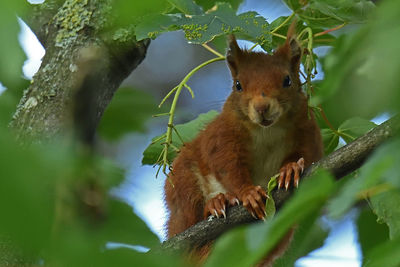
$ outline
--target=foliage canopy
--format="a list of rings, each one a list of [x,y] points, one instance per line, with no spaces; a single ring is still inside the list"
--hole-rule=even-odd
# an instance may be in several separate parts
[[[191,140],[218,112],[213,111],[200,115],[197,119],[181,125],[174,125],[176,105],[181,91],[197,92],[186,83],[198,70],[224,58],[224,44],[220,39],[230,33],[259,45],[269,53],[284,40],[286,31],[293,18],[297,18],[298,37],[308,52],[303,59],[304,89],[309,97],[309,105],[316,111],[324,140],[326,155],[377,126],[370,120],[382,114],[393,114],[399,111],[400,57],[398,46],[400,39],[400,1],[380,1],[378,8],[369,0],[282,0],[293,13],[271,21],[254,11],[237,14],[242,0],[180,0],[116,1],[104,1],[100,8],[108,8],[111,24],[101,33],[109,38],[127,38],[132,35],[136,41],[156,37],[168,31],[183,31],[188,42],[202,45],[217,56],[191,71],[167,96],[174,97],[171,106],[161,111],[169,120],[166,133],[153,139],[153,143],[144,151],[142,164],[159,165],[165,172],[183,141]],[[8,237],[16,251],[0,257],[2,261],[14,261],[16,257],[37,264],[42,260],[49,264],[70,266],[91,265],[99,266],[124,265],[129,262],[143,266],[173,266],[181,264],[177,258],[167,254],[160,256],[124,248],[105,249],[107,241],[152,248],[159,244],[157,238],[126,204],[109,194],[110,189],[122,182],[124,172],[113,163],[99,156],[94,156],[69,140],[56,140],[49,144],[36,144],[23,148],[16,142],[7,126],[28,82],[22,77],[21,68],[25,57],[18,43],[19,26],[16,15],[24,17],[32,11],[32,6],[25,1],[3,0],[0,9],[0,59],[0,82],[8,89],[0,95],[0,209],[2,213],[0,224],[0,237]],[[222,236],[216,243],[214,251],[205,266],[250,266],[271,249],[290,226],[299,225],[292,247],[282,259],[277,262],[277,266],[290,266],[296,260],[322,245],[328,233],[321,226],[321,216],[339,219],[352,208],[360,211],[357,227],[365,266],[399,266],[400,214],[396,208],[400,203],[400,140],[396,137],[379,148],[360,170],[355,172],[341,182],[334,182],[330,174],[322,171],[301,185],[294,197],[267,223],[240,227]],[[146,130],[146,122],[157,112],[154,98],[145,92],[125,89],[118,90],[98,129],[100,137],[113,141],[130,132]],[[325,77],[321,82],[314,79],[317,64],[321,64]],[[330,47],[327,54],[319,57],[313,51],[318,46]],[[355,205],[362,200],[366,200],[368,207]]]

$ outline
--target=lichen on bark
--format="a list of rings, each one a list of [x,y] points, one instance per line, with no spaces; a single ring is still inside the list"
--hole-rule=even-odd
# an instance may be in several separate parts
[[[58,135],[63,135],[72,131],[74,127],[73,108],[77,106],[75,102],[80,100],[74,98],[78,90],[86,90],[81,85],[90,86],[83,82],[88,76],[91,81],[91,86],[96,87],[95,95],[91,96],[96,102],[86,103],[89,109],[93,109],[92,127],[89,131],[92,135],[106,107],[120,84],[143,59],[148,45],[148,41],[138,42],[129,37],[123,40],[110,38],[105,39],[108,35],[103,33],[105,29],[116,31],[120,30],[117,25],[110,26],[113,22],[109,15],[112,8],[112,0],[66,0],[59,8],[50,19],[46,25],[46,36],[41,36],[46,42],[46,52],[41,66],[30,85],[25,91],[11,122],[11,127],[16,130],[17,138],[21,140],[28,138],[35,141],[50,139]],[[91,62],[89,65],[85,53],[91,53]],[[89,101],[87,98],[81,101]]]

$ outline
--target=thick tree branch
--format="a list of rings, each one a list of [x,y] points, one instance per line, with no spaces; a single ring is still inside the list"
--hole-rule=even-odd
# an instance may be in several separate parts
[[[25,14],[21,14],[21,17],[27,24],[35,34],[43,46],[46,47],[46,41],[48,36],[48,32],[51,20],[65,1],[66,0],[47,0],[41,4],[35,4],[25,3],[28,7],[28,12]]]
[[[119,30],[118,25],[113,25],[109,13],[111,1],[107,0],[76,1],[71,0],[54,0],[48,2],[56,5],[63,1],[62,6],[57,10],[45,27],[40,22],[37,30],[45,30],[46,53],[41,66],[21,100],[10,126],[16,131],[18,139],[44,140],[75,131],[84,142],[91,142],[98,123],[105,109],[121,83],[137,66],[144,59],[149,42],[148,39],[137,43],[133,36],[127,33],[120,38],[113,36],[114,31]],[[52,14],[54,9],[45,9],[48,13]],[[103,34],[105,30],[109,31],[107,35]],[[109,39],[103,39],[108,35]]]
[[[318,168],[323,168],[330,171],[337,179],[341,178],[359,168],[377,147],[386,140],[396,134],[400,129],[400,117],[396,116],[375,128],[361,137],[334,152],[322,159],[306,170],[303,175],[303,179],[311,175]],[[243,206],[235,206],[227,210],[227,218],[215,219],[208,221],[203,221],[196,224],[185,231],[166,241],[162,244],[161,248],[171,251],[183,250],[192,247],[200,246],[210,241],[215,239],[224,232],[238,225],[250,223],[255,221]],[[290,196],[292,192],[281,190],[273,192],[273,196],[278,210],[282,205]]]

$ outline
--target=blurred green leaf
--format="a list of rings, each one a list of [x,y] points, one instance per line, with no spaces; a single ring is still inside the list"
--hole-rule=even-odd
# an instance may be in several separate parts
[[[321,133],[323,141],[324,147],[324,154],[327,155],[329,154],[336,149],[339,143],[339,137],[336,132],[329,128],[323,128],[325,129],[321,129]]]
[[[154,97],[145,92],[128,88],[120,88],[114,96],[110,104],[107,108],[102,118],[98,129],[101,135],[109,140],[116,139],[129,132],[138,131],[142,132],[146,130],[145,123],[153,115],[159,111],[156,104]]]
[[[32,145],[31,147],[23,149],[15,142],[13,138],[7,134],[2,127],[0,133],[0,178],[0,208],[1,212],[0,229],[0,235],[4,235],[10,237],[25,253],[36,255],[47,243],[50,237],[54,215],[54,191],[55,185],[58,179],[63,176],[71,162],[68,154],[59,144],[57,154],[54,150],[48,151],[41,147]]]
[[[376,247],[369,252],[365,257],[365,264],[362,266],[369,267],[383,267],[381,266],[390,267],[395,267],[400,265],[400,239],[398,236],[396,239],[388,241]]]
[[[391,111],[397,112],[399,109],[400,91],[398,90],[400,66],[400,55],[398,51],[398,44],[400,40],[400,25],[398,21],[400,14],[400,1],[386,1],[381,3],[368,24],[361,28],[356,32],[341,37],[323,61],[325,77],[320,89],[325,95],[325,100],[329,98],[328,102],[323,105],[328,116],[335,121],[343,121],[350,117],[372,118],[384,112]]]
[[[365,23],[376,6],[369,0],[313,0],[308,1],[290,0],[284,0],[288,7],[294,11],[295,11],[298,16],[309,25],[320,27],[330,27],[345,23]]]
[[[307,218],[295,229],[295,233],[292,241],[288,249],[283,256],[278,259],[274,264],[274,267],[280,267],[295,266],[296,260],[302,257],[307,255],[314,250],[321,247],[328,235],[328,232],[321,227],[321,223],[317,219],[319,214],[315,214]]]
[[[400,237],[400,210],[396,208],[400,206],[400,190],[391,190],[386,192],[380,193],[370,198],[370,203],[373,210],[376,215],[377,215],[380,222],[384,222],[388,225],[389,229],[390,237],[392,239]]]
[[[243,1],[244,0],[227,0],[223,1],[217,0],[195,0],[195,1],[198,5],[202,6],[205,11],[209,10],[220,2],[222,2],[229,3],[233,9],[233,10],[237,11],[237,10],[239,6]]]
[[[23,90],[29,86],[30,81],[22,78],[18,78],[20,79],[14,81],[14,87],[5,90],[0,96],[0,129],[1,127],[5,128],[10,122],[18,104],[20,100],[23,95]]]
[[[400,140],[392,140],[379,147],[376,151],[360,169],[359,175],[357,177],[350,180],[345,184],[343,186],[337,196],[331,200],[328,206],[328,212],[331,217],[338,218],[348,211],[358,200],[360,200],[367,195],[375,195],[376,190],[383,187],[390,188],[399,185],[400,174],[397,172],[398,168],[397,164],[400,159],[400,155],[398,152],[400,149]]]
[[[124,27],[132,24],[133,23],[137,23],[145,16],[152,14],[161,14],[171,10],[171,4],[166,0],[157,0],[135,1],[115,0],[112,4],[112,15],[114,18],[116,23],[115,27]]]
[[[199,15],[203,13],[203,9],[191,0],[168,0],[169,4],[170,3],[178,9],[185,14],[190,15]]]
[[[369,207],[365,207],[360,213],[357,220],[358,236],[358,240],[360,244],[362,252],[364,256],[363,260],[364,264],[369,261],[365,257],[374,247],[378,246],[388,240],[389,235],[387,226],[381,223],[378,223],[376,215],[373,213]]]
[[[203,129],[218,115],[217,111],[212,110],[208,112],[199,115],[196,119],[184,124],[176,125],[176,129],[182,138],[184,142],[189,142],[196,137],[199,132]],[[143,153],[142,164],[152,165],[156,164],[156,162],[163,148],[164,138],[158,142],[149,145]],[[178,147],[178,148],[182,146],[182,142],[174,131],[172,137],[172,142],[174,146]],[[169,162],[172,162],[176,155],[176,152],[171,148],[168,153],[168,158]],[[158,136],[154,138],[153,137],[153,141],[160,137]]]
[[[357,138],[363,135],[369,131],[370,130],[377,126],[376,124],[368,120],[362,118],[356,117],[347,120],[340,125],[338,129],[338,131],[343,139],[348,143],[353,141]]]
[[[1,62],[0,67],[0,82],[6,87],[13,90],[18,84],[22,76],[22,66],[26,58],[26,57],[18,41],[18,35],[21,29],[18,22],[17,15],[24,15],[26,5],[26,1],[16,0],[3,0],[0,10],[0,51],[0,58]]]
[[[200,15],[195,15],[188,17],[183,14],[159,14],[146,17],[136,28],[136,35],[138,40],[149,38],[155,38],[160,34],[167,31],[173,31],[181,29],[185,32],[185,37],[189,42],[199,44],[208,42],[212,40],[217,36],[223,35],[233,32],[237,34],[239,38],[242,36],[251,41],[257,42],[267,47],[271,47],[271,35],[268,33],[269,29],[269,25],[265,19],[256,12],[247,12],[237,16],[235,12],[228,3],[218,3],[211,12]]]
[[[133,212],[133,208],[124,203],[120,201],[115,200],[111,200],[108,208],[109,212],[107,215],[107,219],[104,225],[104,233],[103,233],[105,242],[109,241],[134,245],[141,245],[149,248],[154,247],[160,243],[156,235],[150,231],[146,224]]]
[[[229,232],[217,240],[214,250],[208,259],[205,266],[252,266],[274,248],[275,246],[294,225],[299,223],[313,215],[318,214],[320,210],[335,187],[334,182],[330,174],[324,171],[319,171],[301,183],[299,189],[272,220],[263,223],[251,225],[239,228]]]

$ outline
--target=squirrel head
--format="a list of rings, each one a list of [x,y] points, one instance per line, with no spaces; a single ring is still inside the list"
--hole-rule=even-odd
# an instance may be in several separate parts
[[[301,85],[299,75],[299,70],[302,51],[294,33],[295,23],[292,23],[288,32],[286,42],[281,46],[272,54],[268,54],[261,52],[253,52],[241,49],[238,45],[234,36],[230,35],[228,50],[226,58],[233,78],[233,90],[231,97],[235,103],[235,108],[245,115],[254,123],[263,127],[269,127],[281,119],[283,115],[290,111],[295,105],[299,94],[301,94]]]

